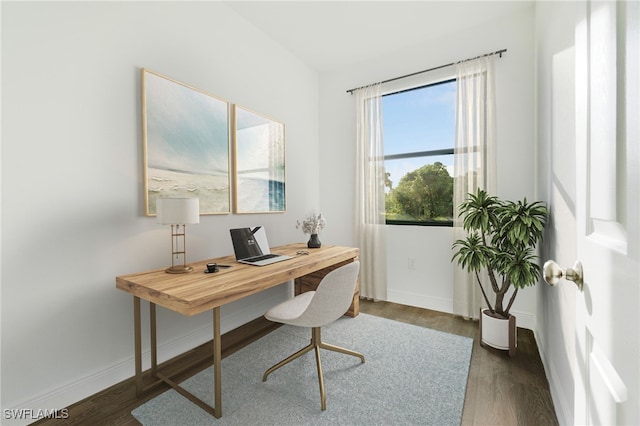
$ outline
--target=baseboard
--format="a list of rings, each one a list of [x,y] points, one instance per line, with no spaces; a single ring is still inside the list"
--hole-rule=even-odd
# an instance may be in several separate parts
[[[452,313],[453,300],[447,299],[431,297],[408,292],[393,290],[387,290],[387,301],[400,304],[422,308],[441,312]]]
[[[59,387],[36,396],[13,407],[4,407],[2,425],[27,425],[39,419],[38,417],[32,417],[42,410],[46,410],[50,412],[61,409],[76,401],[84,398],[123,380],[131,376],[132,367],[129,360],[124,360],[105,369],[97,371],[81,379],[67,383]],[[19,414],[14,414],[12,419],[6,418],[7,409],[14,413],[21,413]],[[27,417],[22,420],[18,417]]]
[[[532,330],[535,334],[536,328],[536,318],[535,314],[528,313],[520,311],[512,310],[511,309],[510,313],[516,317],[517,327]]]
[[[558,380],[558,375],[553,363],[548,362],[545,349],[545,344],[537,336],[537,334],[534,330],[534,337],[539,350],[539,353],[545,372],[549,385],[551,395],[557,419],[559,424],[564,425],[573,424],[573,403],[567,400],[564,393],[559,391]]]
[[[23,411],[27,413],[36,413],[40,410],[57,410],[71,405],[132,377],[135,370],[134,353],[130,357],[78,379],[46,391],[12,407],[3,407],[4,410]],[[223,346],[226,340],[230,340],[232,346],[241,346],[243,337],[234,336],[233,331],[238,330],[253,320],[259,319],[267,309],[282,301],[282,292],[273,292],[268,297],[252,300],[252,303],[242,308],[222,310],[222,322],[221,329]],[[162,363],[212,340],[212,321],[193,330],[189,333],[179,336],[158,345],[158,362]],[[1,423],[14,426],[29,424],[38,419],[30,418],[22,420],[15,419],[11,420],[3,419]],[[143,350],[143,370],[150,368],[150,349]],[[240,334],[246,335],[251,339],[251,330],[241,330]]]
[[[451,299],[430,297],[418,294],[408,292],[392,290],[388,290],[387,295],[387,301],[400,304],[438,311],[448,313],[453,313],[453,300]],[[517,327],[529,329],[535,331],[536,317],[534,314],[512,310],[511,313],[517,317]]]

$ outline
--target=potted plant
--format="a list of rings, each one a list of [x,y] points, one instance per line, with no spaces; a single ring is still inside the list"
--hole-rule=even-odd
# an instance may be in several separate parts
[[[500,349],[508,349],[511,356],[515,353],[516,336],[515,317],[509,313],[519,289],[534,285],[538,282],[541,270],[535,250],[537,243],[541,240],[548,216],[547,206],[540,201],[529,203],[525,197],[522,201],[505,201],[489,195],[478,187],[476,194],[468,194],[468,198],[459,206],[459,216],[463,218],[463,226],[468,234],[466,239],[455,241],[452,248],[456,251],[451,259],[470,273],[474,274],[488,308],[481,311],[480,320],[481,342]],[[486,269],[489,283],[483,283],[479,273]],[[512,286],[513,291],[505,308],[505,297]],[[485,285],[494,293],[493,301],[488,297]],[[497,326],[500,331],[488,327]]]
[[[321,248],[321,243],[318,234],[326,225],[326,221],[322,213],[316,214],[315,212],[308,215],[309,216],[301,222],[298,219],[297,223],[296,228],[301,228],[304,233],[310,235],[310,238],[307,244],[308,248]]]

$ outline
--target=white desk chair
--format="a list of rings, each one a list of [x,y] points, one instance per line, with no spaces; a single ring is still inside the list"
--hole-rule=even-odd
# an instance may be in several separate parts
[[[360,266],[359,261],[354,261],[330,272],[323,278],[316,290],[303,293],[270,309],[264,316],[269,320],[285,324],[312,328],[311,343],[297,352],[281,361],[266,371],[263,376],[263,382],[267,380],[267,376],[272,372],[314,349],[315,351],[319,382],[322,410],[326,410],[326,399],[320,354],[320,349],[326,349],[358,357],[364,363],[365,359],[363,354],[321,342],[321,327],[338,319],[346,312],[352,302]]]

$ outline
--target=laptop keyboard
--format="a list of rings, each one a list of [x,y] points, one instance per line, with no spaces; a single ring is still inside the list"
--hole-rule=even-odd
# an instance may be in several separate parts
[[[264,254],[266,255],[257,256],[246,259],[244,260],[247,261],[252,262],[256,262],[267,259],[273,258],[278,256],[280,255],[274,254]]]

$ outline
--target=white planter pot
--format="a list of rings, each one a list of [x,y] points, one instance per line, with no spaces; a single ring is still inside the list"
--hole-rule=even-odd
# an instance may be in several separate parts
[[[515,349],[517,345],[517,337],[516,318],[512,315],[507,319],[503,319],[495,318],[487,314],[490,310],[481,310],[480,321],[481,343],[497,349],[509,351],[510,356],[515,355]]]

